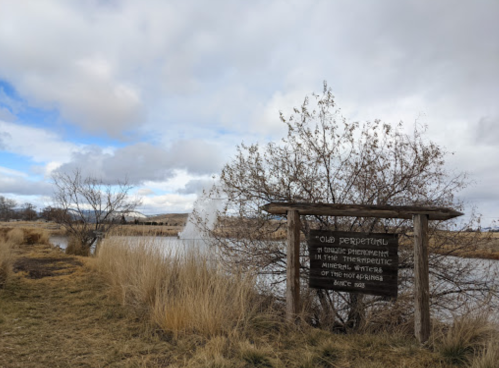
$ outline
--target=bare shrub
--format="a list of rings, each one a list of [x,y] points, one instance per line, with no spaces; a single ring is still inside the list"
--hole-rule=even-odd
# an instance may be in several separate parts
[[[66,254],[82,256],[89,256],[90,252],[90,248],[84,245],[83,244],[80,239],[74,236],[70,236],[68,240],[68,243],[66,248],[65,251]]]
[[[16,201],[13,200],[0,195],[0,219],[5,220],[6,220],[10,218],[15,214],[14,209],[17,205]]]
[[[281,114],[281,119],[288,129],[287,135],[278,143],[240,145],[234,158],[223,168],[220,178],[220,185],[207,192],[203,201],[225,201],[225,207],[217,213],[223,229],[211,227],[211,219],[200,211],[193,211],[193,221],[224,253],[226,259],[248,269],[256,269],[269,280],[267,286],[276,287],[286,281],[286,245],[276,240],[285,228],[285,219],[263,212],[261,206],[271,202],[337,203],[368,205],[403,205],[452,207],[462,210],[462,205],[453,196],[467,186],[469,181],[464,173],[449,173],[445,166],[446,151],[425,137],[425,127],[418,124],[408,133],[401,122],[395,126],[377,120],[363,124],[346,120],[336,106],[332,92],[325,85],[322,95],[313,94],[288,117]],[[498,291],[498,280],[490,269],[476,274],[474,264],[454,261],[449,256],[466,254],[488,235],[478,233],[464,236],[462,230],[479,227],[479,218],[471,213],[469,222],[458,227],[456,222],[431,221],[430,275],[433,284],[431,302],[434,310],[454,311],[464,306],[482,302]],[[414,280],[412,271],[414,267],[412,224],[411,220],[330,216],[301,216],[301,228],[305,236],[313,229],[352,231],[370,233],[398,233],[401,245],[399,249],[399,293],[412,293]],[[327,291],[306,294],[313,300],[303,302],[311,308],[309,318],[319,324],[324,315],[334,319],[334,323],[360,329],[371,309],[398,307],[383,298]],[[305,284],[309,265],[307,245],[303,241],[300,256],[303,284]],[[407,304],[409,314],[412,306]]]
[[[126,182],[106,183],[102,180],[91,176],[84,176],[78,169],[70,173],[57,172],[52,176],[56,189],[54,196],[54,201],[57,206],[57,210],[53,212],[54,220],[64,227],[67,233],[78,240],[82,247],[88,248],[86,254],[90,254],[90,248],[97,238],[120,223],[120,218],[133,211],[141,200],[131,199],[128,194],[133,187]]]

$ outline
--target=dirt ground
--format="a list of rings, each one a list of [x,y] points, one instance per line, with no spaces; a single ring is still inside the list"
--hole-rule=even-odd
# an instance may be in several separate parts
[[[0,367],[125,367],[168,366],[169,344],[159,338],[155,338],[154,333],[144,331],[144,325],[134,316],[128,315],[125,309],[107,296],[105,286],[96,274],[85,267],[85,259],[68,256],[48,246],[37,246],[17,250],[18,256],[14,266],[15,275],[0,292]]]

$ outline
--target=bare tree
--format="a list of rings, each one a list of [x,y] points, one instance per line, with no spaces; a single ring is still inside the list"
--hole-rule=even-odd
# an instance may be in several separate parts
[[[367,205],[417,205],[462,207],[453,196],[469,183],[464,173],[449,175],[444,166],[446,152],[436,144],[425,138],[425,127],[415,124],[411,133],[405,133],[403,123],[393,126],[377,120],[362,124],[345,119],[336,107],[332,93],[325,83],[322,95],[314,94],[288,117],[281,114],[281,121],[287,125],[288,133],[279,143],[240,145],[236,157],[223,168],[221,175],[221,187],[213,189],[207,196],[227,199],[227,205],[220,214],[223,226],[210,231],[203,216],[197,215],[198,225],[206,230],[226,256],[242,266],[257,269],[276,285],[285,281],[286,253],[284,244],[275,241],[284,224],[280,219],[263,212],[259,207],[273,201],[294,202],[362,204]],[[489,273],[473,277],[473,266],[468,263],[450,263],[447,256],[455,254],[456,250],[476,246],[479,235],[463,237],[449,231],[452,224],[432,222],[431,278],[442,287],[432,295],[434,306],[445,308],[457,308],[457,304],[448,302],[458,294],[464,304],[471,299],[483,299],[497,284]],[[395,232],[400,234],[400,288],[402,296],[411,294],[413,259],[411,231],[412,224],[409,220],[367,218],[302,216],[301,223],[305,236],[312,229],[327,229],[366,232]],[[314,322],[324,321],[323,316],[332,316],[333,323],[358,326],[368,310],[387,303],[380,298],[363,298],[355,294],[320,291],[309,291],[315,295],[310,303]],[[301,261],[304,279],[308,266],[308,251],[303,243]]]
[[[21,209],[21,215],[23,219],[24,220],[28,221],[32,221],[36,219],[37,217],[36,206],[28,202],[24,203]]]
[[[71,173],[57,173],[52,176],[56,189],[54,196],[54,202],[59,211],[52,211],[56,222],[60,223],[77,242],[81,249],[75,252],[89,254],[90,248],[97,238],[119,223],[120,217],[134,210],[140,204],[140,200],[130,198],[129,193],[133,187],[126,182],[120,182],[116,184],[108,184],[99,179],[89,176],[84,177],[79,169]]]
[[[41,217],[47,221],[55,221],[62,216],[64,216],[66,212],[63,209],[51,207],[52,206],[48,206],[44,208],[43,208],[40,214]]]
[[[17,204],[15,200],[10,199],[3,196],[0,196],[0,218],[4,220],[10,219],[13,213],[13,211]]]

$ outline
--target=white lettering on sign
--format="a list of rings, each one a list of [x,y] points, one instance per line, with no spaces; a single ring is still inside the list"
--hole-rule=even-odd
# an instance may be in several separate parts
[[[382,251],[377,250],[361,249],[357,249],[349,248],[348,251],[348,255],[364,256],[379,257],[389,257],[389,252],[388,250]]]
[[[336,255],[323,255],[322,254],[323,258],[319,258],[324,260],[327,261],[336,261],[338,260],[338,256]]]
[[[343,262],[347,262],[360,263],[378,265],[385,265],[389,266],[392,265],[392,259],[373,258],[361,257],[357,257],[343,256]]]
[[[331,236],[321,236],[319,239],[321,243],[329,243],[331,244],[335,243],[335,237]]]
[[[348,281],[342,280],[334,280],[334,285],[336,286],[351,287],[352,283]]]
[[[349,245],[374,245],[378,246],[383,245],[385,246],[388,245],[388,241],[386,239],[366,238],[356,238],[340,237],[339,239],[339,243],[340,245],[344,244]]]
[[[383,276],[379,275],[363,274],[356,274],[356,279],[360,280],[371,281],[378,281],[382,282],[383,280]]]
[[[354,267],[355,271],[367,272],[382,273],[383,273],[383,269],[380,267],[375,267],[365,266],[355,265]]]
[[[324,253],[335,254],[347,254],[347,249],[345,248],[336,248],[324,247]]]
[[[310,286],[314,288],[359,292],[375,295],[397,296],[397,278],[398,258],[397,253],[398,241],[396,235],[386,234],[368,234],[360,233],[317,231],[313,230],[309,239],[310,249]]]
[[[351,269],[350,265],[338,263],[329,263],[323,262],[321,266],[323,268],[338,269],[342,270],[346,270],[350,271]]]

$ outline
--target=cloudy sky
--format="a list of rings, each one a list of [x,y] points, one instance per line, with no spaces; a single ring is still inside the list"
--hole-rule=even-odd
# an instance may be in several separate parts
[[[351,120],[383,120],[390,123],[405,122],[409,128],[417,120],[428,125],[428,137],[455,154],[448,157],[448,170],[467,171],[475,183],[460,196],[484,215],[487,222],[499,218],[499,0],[458,1],[344,0],[231,1],[103,0],[68,1],[60,0],[0,0],[0,195],[22,202],[32,202],[40,208],[51,203],[51,172],[79,168],[110,181],[128,177],[143,201],[143,213],[189,212],[199,190],[213,180],[241,142],[265,142],[281,138],[285,131],[279,120],[279,111],[288,112],[308,94],[321,91],[323,80],[327,80],[344,115]]]

